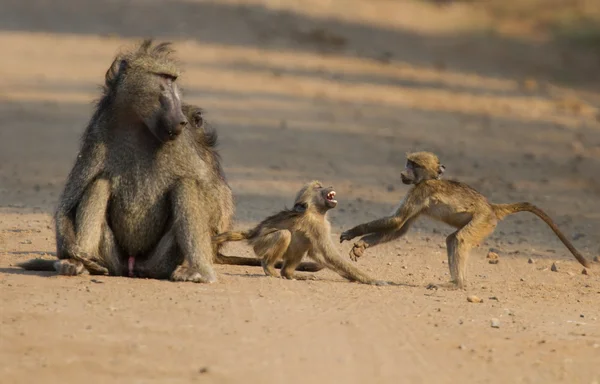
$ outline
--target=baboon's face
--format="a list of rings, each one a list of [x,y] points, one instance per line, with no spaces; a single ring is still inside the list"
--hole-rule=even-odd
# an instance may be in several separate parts
[[[321,187],[320,191],[320,198],[322,203],[326,208],[331,209],[336,207],[337,205],[337,200],[335,199],[336,193],[333,188],[334,187]]]
[[[196,129],[200,129],[204,128],[204,119],[202,110],[199,108],[192,107],[188,111],[184,111],[187,118],[192,127]]]
[[[311,206],[315,208],[318,211],[324,213],[337,206],[337,200],[335,200],[336,193],[332,187],[323,187],[321,183],[317,181],[312,181],[304,186],[298,193],[295,202],[295,211],[303,211],[307,209]]]
[[[411,154],[408,156],[405,168],[401,173],[401,179],[404,184],[417,184],[426,180],[439,179],[445,170],[444,165],[440,164],[438,158],[433,154],[426,152],[420,152],[415,154]]]
[[[335,200],[336,193],[331,186],[327,187],[323,187],[321,183],[313,182],[310,187],[313,197],[312,201],[315,206],[321,209],[328,210],[337,207],[337,200]]]
[[[409,160],[406,163],[405,169],[401,173],[401,179],[403,183],[407,185],[414,184],[416,183],[416,169],[417,167],[414,162],[413,162]]]
[[[158,73],[146,73],[142,74],[133,74],[124,81],[131,83],[124,88],[130,90],[130,101],[135,112],[154,136],[162,142],[165,142],[176,139],[181,133],[188,123],[188,121],[182,110],[182,106],[179,89],[175,81],[176,77],[170,74]]]

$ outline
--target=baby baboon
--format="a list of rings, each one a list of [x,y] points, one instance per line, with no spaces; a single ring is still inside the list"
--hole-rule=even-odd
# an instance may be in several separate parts
[[[227,191],[218,177],[218,164],[209,162],[201,154],[208,149],[200,143],[194,130],[187,128],[188,121],[182,110],[179,90],[176,82],[179,72],[169,43],[154,45],[146,39],[137,50],[118,55],[106,73],[103,94],[83,136],[81,149],[74,166],[68,177],[55,217],[58,262],[34,260],[21,264],[24,269],[46,270],[53,266],[60,274],[77,275],[87,268],[93,273],[107,273],[112,275],[137,274],[144,277],[167,278],[177,281],[214,282],[216,278],[212,265],[214,248],[211,242],[211,225],[226,226],[233,209],[226,201],[217,197]]]
[[[406,169],[401,173],[402,183],[414,185],[408,192],[401,204],[391,216],[359,225],[342,233],[339,242],[367,234],[355,243],[349,255],[354,260],[361,256],[366,248],[399,238],[407,232],[412,223],[421,213],[459,229],[446,238],[449,268],[452,280],[459,288],[464,288],[466,281],[467,259],[471,248],[478,245],[493,232],[498,222],[510,214],[525,211],[533,213],[542,219],[548,225],[582,265],[589,267],[590,263],[578,252],[550,218],[542,210],[527,202],[510,204],[492,204],[482,195],[464,183],[439,179],[446,168],[441,165],[436,155],[426,152],[418,152],[407,155]]]
[[[342,259],[333,246],[330,236],[330,223],[326,216],[328,211],[336,206],[335,193],[331,187],[325,188],[317,181],[313,181],[303,186],[296,196],[294,207],[290,210],[286,209],[272,216],[268,217],[251,230],[243,232],[229,232],[223,233],[213,238],[214,243],[219,244],[229,241],[247,240],[253,248],[255,253],[260,259],[265,273],[270,276],[276,276],[274,266],[276,261],[283,259],[283,265],[281,271],[281,276],[288,279],[303,279],[294,273],[305,253],[319,264],[330,268],[348,280],[369,284],[382,285],[386,283],[375,280],[357,268]]]

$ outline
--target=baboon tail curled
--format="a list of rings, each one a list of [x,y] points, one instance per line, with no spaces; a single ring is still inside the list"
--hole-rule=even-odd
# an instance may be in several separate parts
[[[534,205],[526,202],[521,203],[507,204],[491,204],[493,210],[498,219],[501,220],[507,216],[519,212],[530,212],[536,215],[546,223],[580,263],[584,266],[588,268],[591,266],[590,262],[581,255],[559,229],[552,219],[542,210]]]
[[[226,242],[246,240],[250,238],[251,231],[241,231],[239,232],[232,231],[228,232],[225,232],[212,237],[212,241],[214,244],[219,245]]]
[[[56,260],[36,259],[33,259],[17,264],[17,266],[25,270],[38,271],[51,271],[56,272],[55,266]]]

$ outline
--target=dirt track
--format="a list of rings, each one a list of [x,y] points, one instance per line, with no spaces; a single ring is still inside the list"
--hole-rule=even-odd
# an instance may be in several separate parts
[[[466,181],[497,202],[529,200],[546,209],[584,255],[590,259],[599,254],[600,212],[600,139],[598,78],[584,53],[561,51],[550,43],[478,33],[467,28],[473,17],[463,6],[443,10],[420,4],[384,1],[329,1],[292,1],[286,7],[270,1],[171,2],[99,2],[90,0],[26,1],[0,1],[0,287],[0,379],[3,383],[56,382],[374,383],[477,383],[600,383],[600,268],[597,262],[587,276],[542,221],[527,213],[507,219],[470,259],[470,288],[466,291],[426,290],[427,283],[448,280],[444,239],[451,229],[422,219],[404,239],[367,251],[359,266],[400,286],[372,287],[348,283],[329,271],[319,272],[314,282],[287,281],[264,277],[260,269],[218,266],[219,282],[211,286],[136,279],[82,276],[73,278],[27,273],[13,267],[17,262],[55,252],[51,214],[77,150],[79,136],[89,118],[104,73],[118,49],[148,35],[174,40],[186,73],[180,78],[188,100],[204,107],[220,133],[225,168],[237,200],[237,225],[243,228],[288,204],[301,183],[314,177],[335,185],[340,205],[331,215],[335,231],[388,213],[406,192],[398,177],[405,151],[424,149],[438,152],[450,177]],[[492,246],[500,253],[500,264],[489,265],[484,255]],[[228,254],[250,255],[248,247],[235,244],[225,249]],[[481,305],[466,302],[470,293],[485,299]],[[490,327],[491,318],[500,319],[500,328]],[[345,256],[351,244],[345,243],[338,248]],[[549,271],[555,261],[559,272]]]

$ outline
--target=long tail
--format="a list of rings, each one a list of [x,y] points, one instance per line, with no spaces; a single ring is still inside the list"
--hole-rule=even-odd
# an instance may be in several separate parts
[[[234,265],[253,266],[262,266],[261,260],[257,258],[248,257],[228,256],[218,253],[215,259],[216,264]],[[313,262],[301,262],[296,269],[297,271],[310,272],[317,272],[325,268],[321,265]],[[283,263],[281,261],[277,261],[274,268],[281,269]]]
[[[54,266],[57,260],[36,259],[32,259],[18,264],[16,265],[25,270],[38,271],[51,271],[56,272],[55,266]]]
[[[226,242],[234,241],[238,241],[245,240],[250,238],[251,232],[249,231],[241,231],[239,232],[232,231],[228,232],[225,232],[212,237],[213,244],[219,245]]]
[[[546,223],[580,263],[584,266],[588,268],[591,266],[590,262],[581,255],[559,229],[552,219],[542,210],[534,205],[527,202],[508,204],[491,204],[495,214],[500,221],[510,214],[524,211],[533,213]]]

